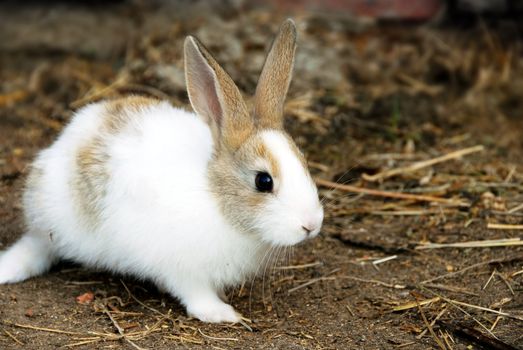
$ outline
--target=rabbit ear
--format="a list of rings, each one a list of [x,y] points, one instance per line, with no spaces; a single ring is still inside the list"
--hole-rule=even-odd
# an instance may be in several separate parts
[[[189,98],[192,106],[196,113],[205,119],[211,129],[215,143],[215,147],[224,146],[231,150],[237,149],[253,131],[254,123],[248,112],[242,96],[237,87],[230,77],[220,66],[203,45],[194,37],[188,36],[185,41],[184,48],[186,81]]]
[[[283,109],[285,97],[287,93],[292,75],[296,45],[296,28],[293,19],[287,19],[282,25],[279,32],[274,41],[266,59],[256,90],[254,104],[255,102],[255,118],[258,118],[258,124],[260,127],[275,128],[281,128],[283,125]]]

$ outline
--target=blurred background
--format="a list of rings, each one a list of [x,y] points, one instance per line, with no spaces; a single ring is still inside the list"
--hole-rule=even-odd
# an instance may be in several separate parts
[[[174,105],[189,108],[183,72],[183,38],[194,34],[207,46],[249,99],[253,92],[271,40],[285,17],[293,17],[298,27],[298,48],[294,75],[286,106],[286,127],[306,154],[327,210],[322,237],[296,248],[294,255],[283,254],[262,280],[232,293],[233,304],[252,321],[252,334],[242,327],[203,325],[186,317],[178,303],[146,283],[126,279],[125,289],[115,276],[62,265],[50,275],[18,285],[0,287],[0,339],[0,347],[52,348],[84,341],[83,348],[95,348],[103,342],[116,347],[129,345],[111,336],[116,329],[96,305],[101,304],[123,312],[114,316],[143,348],[169,348],[177,346],[244,348],[411,348],[415,349],[522,348],[523,254],[520,244],[523,204],[523,2],[515,0],[287,0],[169,1],[165,0],[73,1],[5,1],[0,1],[0,250],[6,247],[23,232],[21,194],[28,166],[38,150],[50,144],[77,109],[91,102],[131,94],[151,96],[171,101]],[[106,335],[82,341],[68,335],[20,327],[15,324],[78,330],[87,337],[93,329]],[[380,192],[372,195],[349,188],[332,189],[341,183]],[[74,295],[94,294],[94,303],[76,302]],[[429,197],[391,199],[390,192]],[[163,316],[135,302],[128,290]],[[445,246],[464,241],[465,247]],[[434,249],[433,243],[443,244],[443,249]],[[475,241],[487,241],[478,248]]]

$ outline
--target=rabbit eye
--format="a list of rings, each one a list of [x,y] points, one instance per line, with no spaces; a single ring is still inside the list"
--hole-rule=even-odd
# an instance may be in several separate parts
[[[272,192],[273,188],[273,180],[269,173],[263,172],[258,172],[255,179],[255,184],[258,191],[263,192]]]

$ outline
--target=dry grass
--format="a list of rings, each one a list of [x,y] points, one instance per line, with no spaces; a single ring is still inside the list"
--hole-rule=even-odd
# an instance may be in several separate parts
[[[100,278],[60,280],[52,291],[111,290],[111,294],[96,293],[93,305],[59,309],[60,321],[21,315],[23,322],[16,318],[17,301],[5,292],[2,301],[10,313],[3,315],[1,346],[24,346],[31,340],[58,337],[63,347],[131,346],[135,348],[176,347],[256,348],[273,342],[281,347],[295,345],[305,348],[336,348],[343,344],[372,348],[422,348],[461,349],[469,346],[515,345],[523,316],[515,309],[521,297],[523,200],[521,97],[523,82],[522,44],[482,25],[465,32],[451,28],[407,28],[371,26],[367,31],[354,30],[352,22],[299,14],[300,42],[296,72],[286,109],[288,129],[305,152],[325,206],[324,236],[300,249],[294,259],[273,269],[259,291],[247,284],[232,294],[234,303],[248,311],[255,303],[253,320],[242,325],[207,326],[186,317],[173,299],[148,301],[123,281],[110,287]],[[61,56],[61,63],[28,61],[26,71],[0,69],[0,118],[5,121],[0,136],[9,141],[0,154],[2,188],[0,199],[7,209],[1,213],[4,242],[11,242],[20,229],[13,216],[20,215],[19,199],[14,195],[37,148],[48,144],[70,117],[73,109],[95,101],[134,93],[166,99],[178,106],[188,106],[183,86],[182,57],[177,45],[188,32],[200,35],[246,93],[253,92],[260,68],[249,63],[263,61],[265,46],[278,24],[273,13],[249,10],[233,20],[209,16],[200,21],[181,21],[166,29],[139,36],[116,61],[107,62],[73,54]],[[81,330],[71,327],[64,319],[79,311],[89,320]],[[19,296],[42,291],[14,286]],[[19,56],[14,56],[1,67],[13,67]],[[473,342],[464,333],[481,333]],[[158,292],[147,292],[154,298],[161,298]],[[356,343],[365,334],[368,343]],[[64,301],[57,297],[51,301],[57,305]]]

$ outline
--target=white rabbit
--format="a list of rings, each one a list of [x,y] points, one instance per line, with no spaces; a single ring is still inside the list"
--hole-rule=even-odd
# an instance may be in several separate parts
[[[236,85],[209,53],[194,37],[187,37],[184,44],[186,80],[190,101],[197,115],[172,107],[169,103],[137,96],[92,104],[80,109],[53,145],[40,153],[32,165],[24,195],[27,234],[0,256],[0,283],[14,283],[45,272],[58,259],[68,259],[90,266],[149,279],[181,301],[190,315],[208,322],[238,322],[241,316],[222,299],[224,288],[240,283],[256,271],[264,255],[271,246],[290,246],[317,235],[323,221],[323,210],[303,156],[283,128],[283,104],[290,82],[296,45],[296,29],[292,20],[286,20],[269,51],[255,94],[254,111],[250,114]]]

